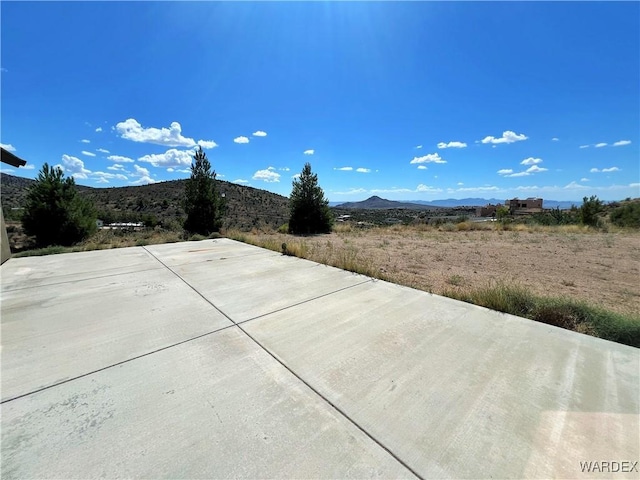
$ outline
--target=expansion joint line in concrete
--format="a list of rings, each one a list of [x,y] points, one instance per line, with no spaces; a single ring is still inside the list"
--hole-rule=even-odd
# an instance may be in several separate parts
[[[0,401],[0,405],[12,401],[55,387],[104,371],[114,367],[122,365],[127,363],[180,345],[205,337],[236,326],[232,324],[186,339],[136,356],[106,366],[53,384],[39,388],[35,390]]]
[[[372,441],[389,454],[393,458],[402,465],[420,480],[425,480],[422,476],[401,459],[388,447],[366,430],[366,429],[353,419],[343,410],[306,381],[289,367],[267,348],[263,345],[243,328],[241,324],[236,326],[249,338],[277,362],[291,374],[342,416],[359,430]]]
[[[350,423],[402,465],[420,480],[424,480],[422,476],[408,465],[391,450],[362,426],[354,420],[344,411],[295,372],[273,353],[263,345],[244,329],[242,324],[269,314],[262,315],[242,322],[237,323],[223,312],[178,274],[158,258],[154,256],[157,260],[217,310],[229,320],[242,332],[261,349],[272,358],[294,377],[313,392],[328,405],[336,411]],[[297,303],[296,306],[307,302],[330,295],[337,292],[330,292],[330,293],[322,295]],[[369,279],[365,281],[336,291],[340,291],[360,285],[372,281]],[[284,310],[295,305],[292,305],[276,311]]]
[[[70,283],[75,283],[81,281],[88,281],[116,276],[120,276],[129,274],[145,272],[155,270],[162,270],[158,267],[137,270],[134,272],[123,273],[121,272],[112,273],[90,277],[79,279],[81,280],[69,280],[52,283],[38,285],[39,288],[44,287],[55,286]],[[3,291],[8,292],[16,292],[22,290],[29,289],[33,289],[32,285],[27,287],[19,287],[19,288],[3,290]]]

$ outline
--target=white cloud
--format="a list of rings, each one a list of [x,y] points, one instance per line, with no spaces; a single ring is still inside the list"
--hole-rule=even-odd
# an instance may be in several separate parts
[[[136,184],[146,184],[157,183],[153,178],[151,178],[149,170],[143,167],[141,167],[136,164],[132,166],[134,167],[134,172],[131,174],[139,178],[135,181],[129,183]]]
[[[115,164],[106,168],[109,170],[120,171],[125,171],[125,169],[123,165],[118,164]]]
[[[95,130],[95,132],[102,132],[102,127],[97,127]]]
[[[434,153],[433,154],[429,154],[419,157],[414,157],[413,161],[412,159],[410,163],[410,164],[431,163],[448,163],[440,157],[438,153]]]
[[[464,185],[464,183],[462,182],[458,182],[457,185],[460,186]]]
[[[127,176],[123,174],[116,174],[98,171],[90,173],[92,177],[100,179],[100,183],[108,183],[108,179],[128,180]]]
[[[98,148],[97,151],[101,153],[111,153],[107,150],[102,148]]]
[[[559,141],[559,138],[555,137],[554,136],[551,140],[556,142]]]
[[[250,139],[245,136],[241,136],[234,138],[233,142],[240,144],[245,144],[249,143]]]
[[[441,149],[450,148],[463,148],[467,147],[467,144],[463,142],[456,141],[452,141],[447,143],[441,142],[437,144],[437,147]]]
[[[543,160],[539,158],[536,158],[530,157],[525,159],[520,163],[523,165],[535,165],[543,162]]]
[[[278,169],[281,171],[290,171],[290,168],[288,167],[283,167]]]
[[[361,167],[356,169],[356,172],[363,173],[370,173],[372,169],[364,168]]]
[[[87,144],[90,143],[90,140],[86,139],[82,139],[80,142]]]
[[[95,153],[87,151],[82,151],[81,153],[84,155],[92,157],[95,157],[96,155]]]
[[[106,158],[111,161],[123,163],[132,163],[135,161],[134,160],[128,157],[117,155],[110,155],[110,156]]]
[[[4,149],[10,152],[15,152],[16,150],[16,149],[13,145],[9,144],[4,144],[0,143],[0,146]]]
[[[416,192],[426,192],[435,193],[444,191],[440,188],[437,188],[429,186],[423,184],[419,184],[416,189]]]
[[[305,155],[314,155],[315,151],[316,150],[310,149],[303,151],[304,156]]]
[[[590,179],[584,177],[579,180],[582,182],[588,182],[589,180]]]
[[[181,167],[190,166],[192,162],[192,151],[186,151],[174,149],[170,149],[162,154],[151,154],[138,158],[138,161],[152,164],[155,167],[172,167],[176,168]]]
[[[274,171],[273,166],[263,170],[259,170],[255,172],[252,178],[255,180],[261,180],[268,183],[274,183],[280,181],[280,174]]]
[[[603,142],[599,143],[594,146],[597,148],[601,148],[607,146],[607,143]]]
[[[292,177],[292,179],[296,179],[300,177],[302,175],[299,173],[295,173],[297,174],[292,175],[291,179]]]
[[[591,188],[578,183],[574,181],[573,181],[562,188],[566,189],[570,189],[581,190]]]
[[[232,183],[243,184],[248,184],[249,182],[248,180],[244,179],[235,179],[237,180],[233,180]]]
[[[497,171],[498,174],[507,177],[521,177],[528,176],[534,173],[538,173],[543,172],[549,170],[541,167],[535,164],[543,161],[539,159],[529,158],[525,160],[520,164],[531,165],[526,171],[516,172],[514,173],[513,169],[502,169]]]
[[[153,128],[155,127],[144,128],[139,122],[131,118],[123,122],[116,124],[115,128],[122,138],[136,142],[143,143],[150,143],[164,146],[177,147],[177,146],[190,147],[197,145],[201,145],[205,148],[212,148],[218,146],[212,141],[201,140],[197,143],[193,138],[183,137],[181,126],[178,122],[172,122],[169,128]]]
[[[346,167],[334,168],[334,170],[343,171],[352,171],[353,169],[353,167],[347,166]]]
[[[62,164],[58,165],[67,175],[71,175],[76,178],[86,179],[91,172],[91,171],[85,168],[83,161],[76,157],[64,154],[62,157]]]
[[[496,186],[485,186],[481,187],[464,187],[456,189],[459,192],[487,192],[498,191],[501,189]]]
[[[582,145],[578,147],[581,149],[589,148],[589,145]]]
[[[621,140],[611,144],[615,147],[619,146],[623,146],[628,145],[632,143],[630,140]]]
[[[110,182],[106,179],[101,177],[99,178],[95,179],[96,183],[101,184],[108,183]]]
[[[418,145],[414,148],[418,149],[422,149],[423,147],[423,145]]]
[[[614,166],[614,167],[605,168],[601,169],[595,168],[590,169],[590,172],[593,173],[607,173],[619,171],[621,170],[619,168]]]
[[[20,170],[31,170],[35,169],[35,165],[33,164],[27,164],[21,167],[20,166]]]
[[[200,146],[205,149],[211,149],[215,147],[217,147],[217,145],[214,141],[210,141],[200,140],[196,143]]]
[[[498,138],[491,136],[487,136],[480,142],[484,144],[490,143],[492,144],[513,143],[519,141],[523,141],[529,138],[523,134],[517,134],[512,131],[504,131],[502,137]]]
[[[418,167],[416,168],[423,170],[429,169],[428,168],[428,167],[424,165],[418,165]]]
[[[363,188],[353,188],[348,191],[344,192],[333,192],[334,194],[339,195],[347,195],[358,194],[367,192],[367,190]]]
[[[259,131],[254,132],[252,135],[256,137],[266,137],[267,135],[267,133],[259,130]]]

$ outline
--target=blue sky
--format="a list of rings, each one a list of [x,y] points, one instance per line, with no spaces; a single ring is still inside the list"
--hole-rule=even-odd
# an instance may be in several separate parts
[[[201,144],[220,178],[289,196],[293,176],[309,161],[330,201],[362,200],[372,195],[406,200],[477,197],[502,199],[535,196],[558,200],[578,200],[590,194],[608,200],[640,196],[640,3],[476,2],[337,3],[205,2],[188,3],[158,2],[1,2],[1,143],[29,162],[27,169],[1,171],[34,178],[44,162],[60,166],[80,184],[101,187],[141,184],[188,177],[193,147]]]

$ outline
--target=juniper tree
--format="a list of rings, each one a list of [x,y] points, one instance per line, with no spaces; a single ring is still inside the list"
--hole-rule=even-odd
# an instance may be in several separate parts
[[[327,233],[331,231],[333,218],[328,206],[328,201],[324,196],[324,192],[318,185],[318,181],[317,174],[312,173],[310,164],[306,163],[299,177],[293,181],[293,187],[290,199],[290,209],[289,232],[296,234],[304,234]]]
[[[51,167],[45,162],[35,182],[28,190],[25,208],[22,218],[22,224],[26,234],[35,236],[37,245],[41,247],[52,245],[71,245],[84,239],[96,230],[96,212],[92,203],[78,195],[73,177],[65,178],[61,167]]]
[[[194,160],[191,166],[191,175],[185,185],[185,209],[187,216],[184,226],[185,230],[191,233],[206,235],[219,230],[221,223],[221,201],[216,190],[216,173],[211,171],[211,164],[200,146],[194,155]]]

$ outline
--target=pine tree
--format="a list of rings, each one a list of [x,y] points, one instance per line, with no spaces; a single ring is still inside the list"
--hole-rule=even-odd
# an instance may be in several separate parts
[[[293,187],[290,199],[290,209],[289,232],[295,234],[304,234],[329,233],[331,230],[333,219],[332,215],[328,206],[328,201],[324,196],[324,192],[318,185],[318,181],[317,174],[312,173],[310,164],[306,163],[299,178],[293,181]]]
[[[219,230],[221,223],[221,202],[216,190],[216,173],[211,171],[211,165],[201,147],[194,154],[194,161],[191,166],[191,177],[186,181],[185,194],[185,209],[187,216],[184,226],[185,230],[191,233],[206,235]]]
[[[51,167],[45,162],[36,180],[28,192],[25,209],[22,219],[23,228],[27,234],[35,236],[37,245],[41,247],[52,245],[60,245],[67,246],[82,240],[97,230],[96,221],[96,212],[92,204],[87,200],[80,197],[76,189],[73,177],[64,178],[64,174],[60,167]]]

